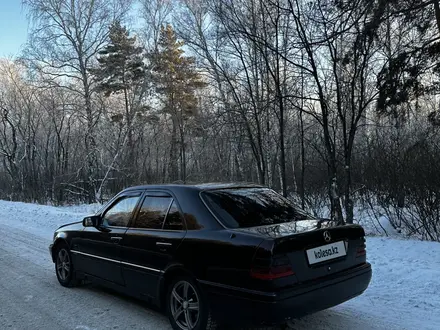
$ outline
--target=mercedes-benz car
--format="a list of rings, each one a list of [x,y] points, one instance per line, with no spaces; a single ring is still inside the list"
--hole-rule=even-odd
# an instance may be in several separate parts
[[[142,299],[163,309],[167,314],[174,330],[211,329],[216,324],[278,324],[337,305],[359,295],[367,289],[372,275],[371,267],[366,258],[365,232],[360,225],[346,225],[336,226],[329,220],[314,218],[285,198],[269,188],[251,184],[206,184],[202,185],[155,185],[131,187],[120,192],[95,214],[75,223],[62,226],[55,231],[50,251],[59,283],[63,286],[71,287],[85,281],[91,281]]]

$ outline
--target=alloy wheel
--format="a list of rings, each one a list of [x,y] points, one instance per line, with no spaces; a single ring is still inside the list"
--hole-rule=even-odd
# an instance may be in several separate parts
[[[171,291],[170,304],[172,316],[177,325],[183,330],[191,330],[195,328],[198,323],[199,317],[200,312],[199,307],[200,300],[195,288],[187,281],[182,280],[176,283]]]
[[[70,259],[69,254],[65,248],[59,250],[57,257],[57,273],[59,277],[62,281],[66,281],[68,278],[70,274]]]

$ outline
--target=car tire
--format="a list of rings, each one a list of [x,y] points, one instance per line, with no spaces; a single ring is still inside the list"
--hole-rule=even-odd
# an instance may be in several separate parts
[[[188,276],[181,276],[172,280],[168,288],[167,292],[166,311],[170,321],[171,325],[174,330],[213,330],[218,329],[217,322],[212,318],[208,303],[202,291],[194,280]]]
[[[69,249],[66,244],[60,244],[55,250],[55,270],[57,278],[60,284],[65,287],[73,287],[77,285],[77,282],[74,267],[72,260],[71,253]]]

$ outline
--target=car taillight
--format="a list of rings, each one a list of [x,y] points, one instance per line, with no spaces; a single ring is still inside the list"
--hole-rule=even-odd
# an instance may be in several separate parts
[[[254,260],[254,264],[250,272],[251,277],[258,279],[265,280],[272,280],[285,277],[290,276],[295,274],[290,264],[290,260],[286,257],[280,257],[269,260],[265,259],[258,259]]]
[[[290,265],[286,265],[284,266],[280,266],[270,267],[266,269],[256,268],[252,269],[251,272],[251,276],[254,278],[264,280],[272,280],[280,278],[289,276],[294,275],[294,273],[291,266]]]
[[[366,254],[366,247],[365,240],[366,239],[362,238],[362,243],[357,247],[356,256],[357,257],[365,256]]]

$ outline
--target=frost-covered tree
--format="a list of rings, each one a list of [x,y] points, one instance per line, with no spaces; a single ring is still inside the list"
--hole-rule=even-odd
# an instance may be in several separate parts
[[[61,0],[22,0],[29,11],[33,26],[24,56],[33,69],[46,77],[48,84],[56,87],[60,86],[73,92],[81,97],[80,106],[85,126],[84,135],[84,143],[86,150],[84,171],[87,178],[86,184],[78,181],[78,187],[87,190],[89,195],[89,202],[101,198],[97,195],[100,183],[100,173],[97,144],[96,127],[101,109],[93,104],[94,82],[89,70],[94,64],[98,52],[106,43],[108,36],[107,26],[116,19],[122,19],[131,7],[131,0],[73,0],[69,1]]]

